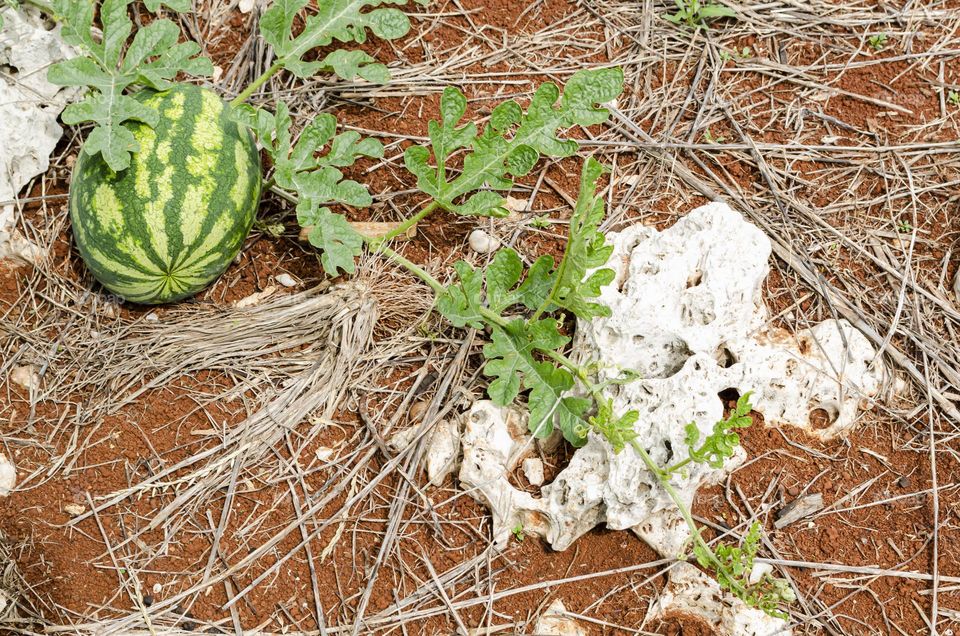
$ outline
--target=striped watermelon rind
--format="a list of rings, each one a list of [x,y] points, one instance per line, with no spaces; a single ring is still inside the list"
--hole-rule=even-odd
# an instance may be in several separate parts
[[[70,213],[76,245],[89,270],[105,288],[126,300],[147,305],[178,301],[198,293],[224,272],[236,256],[252,226],[259,203],[262,182],[260,156],[251,133],[233,120],[229,107],[213,92],[190,84],[178,84],[166,91],[143,90],[135,97],[161,115],[157,127],[134,122],[126,123],[140,146],[128,168],[115,174],[99,155],[80,154],[73,171],[70,192]]]

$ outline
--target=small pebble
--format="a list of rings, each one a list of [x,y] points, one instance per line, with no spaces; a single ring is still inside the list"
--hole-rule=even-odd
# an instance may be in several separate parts
[[[538,458],[525,458],[522,463],[522,470],[529,483],[534,486],[541,486],[544,481],[544,467],[542,461]]]
[[[282,273],[276,276],[276,281],[285,287],[290,288],[297,286],[297,281],[290,274],[286,273]]]
[[[162,591],[162,587],[160,583],[155,583],[152,587],[153,594],[155,595],[159,595]]]
[[[38,388],[40,383],[40,378],[35,365],[26,365],[22,366],[17,366],[12,369],[9,376],[10,380],[28,390]]]
[[[787,495],[791,497],[795,497],[799,495],[800,491],[799,487],[793,486],[786,489],[786,491]]]
[[[421,420],[429,406],[429,400],[420,400],[412,405],[409,411],[410,422],[415,422]]]
[[[148,607],[152,605],[154,601],[154,596],[149,594],[143,597],[143,604]]]
[[[145,316],[145,320],[153,322],[155,322],[159,321],[159,316],[154,312],[150,312]]]
[[[897,479],[896,483],[898,487],[903,488],[908,488],[910,485],[910,480],[908,476],[902,476]]]
[[[64,505],[64,511],[73,517],[79,516],[85,512],[85,507],[81,505],[71,503]]]
[[[500,247],[500,241],[483,230],[477,229],[472,231],[469,237],[469,244],[472,250],[481,254],[491,253]]]

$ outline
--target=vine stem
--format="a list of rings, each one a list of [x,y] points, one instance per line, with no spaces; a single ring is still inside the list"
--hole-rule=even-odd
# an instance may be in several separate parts
[[[694,543],[700,548],[717,570],[721,571],[724,567],[712,549],[703,538],[699,527],[694,520],[687,506],[681,499],[679,494],[669,481],[670,473],[659,467],[640,444],[634,439],[629,442],[631,446],[644,463],[649,471],[656,475],[662,486],[678,509],[691,532]],[[729,583],[738,595],[745,595],[746,591],[735,578],[729,576]]]
[[[417,223],[435,211],[439,206],[438,201],[433,201],[418,212],[418,213],[408,218],[392,230],[379,237],[364,237],[364,239],[372,248],[376,248],[405,233]]]
[[[230,107],[235,107],[243,103],[274,75],[281,70],[284,66],[282,62],[276,62],[252,82],[239,94],[229,103]]]

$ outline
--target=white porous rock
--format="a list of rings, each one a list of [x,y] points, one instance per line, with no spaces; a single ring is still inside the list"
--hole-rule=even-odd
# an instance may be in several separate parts
[[[616,412],[638,411],[637,441],[660,466],[686,459],[685,426],[692,421],[705,437],[723,416],[724,405],[718,394],[729,389],[753,393],[751,401],[768,426],[791,425],[823,439],[844,434],[856,423],[858,408],[865,408],[880,391],[887,375],[868,340],[845,321],[829,320],[794,335],[768,327],[761,292],[771,250],[768,238],[725,204],[714,203],[698,208],[664,231],[638,225],[607,237],[615,249],[608,264],[617,273],[614,281],[603,289],[600,301],[611,308],[611,317],[579,324],[574,345],[578,359],[603,361],[599,381],[614,379],[622,368],[634,370],[644,379],[607,388]],[[507,542],[512,528],[521,523],[525,533],[542,536],[554,549],[563,550],[600,522],[612,529],[632,529],[664,557],[680,554],[690,534],[675,505],[656,478],[629,448],[617,454],[603,437],[591,433],[563,471],[535,498],[513,486],[507,477],[531,445],[521,413],[477,401],[466,415],[460,479],[465,490],[491,508],[495,541]],[[742,448],[719,471],[695,462],[672,478],[672,485],[688,508],[700,486],[718,480],[744,460]],[[828,426],[816,430],[811,424],[811,414],[818,409],[827,413]]]
[[[471,249],[480,254],[485,254],[490,253],[496,250],[500,247],[500,241],[483,230],[479,229],[475,229],[470,234],[468,240]]]
[[[46,81],[46,71],[50,65],[74,55],[73,50],[61,40],[59,26],[48,30],[38,12],[32,9],[17,10],[8,7],[0,9],[3,25],[0,29],[0,68],[6,69],[0,76],[0,260],[10,258],[25,262],[34,262],[39,255],[39,248],[15,231],[17,206],[1,202],[14,200],[20,191],[32,178],[48,170],[50,155],[64,132],[56,122],[59,114],[71,99],[78,94],[78,89],[56,86]]]
[[[669,581],[651,609],[649,618],[665,618],[677,615],[691,615],[706,621],[716,633],[738,636],[768,636],[789,634],[784,621],[768,615],[760,610],[749,607],[741,600],[723,592],[715,580],[688,563],[679,563],[671,567]]]
[[[771,246],[765,235],[724,204],[715,203],[696,209],[664,232],[638,225],[607,238],[616,247],[609,263],[616,271],[616,279],[602,291],[601,301],[611,308],[612,317],[579,324],[575,346],[580,358],[603,360],[600,381],[611,379],[622,369],[635,369],[644,379],[609,388],[617,413],[635,409],[640,413],[637,440],[661,466],[686,459],[685,425],[693,421],[705,437],[723,416],[724,406],[718,394],[724,390],[753,391],[752,404],[769,425],[792,424],[824,438],[848,430],[854,423],[859,402],[878,394],[885,369],[870,365],[875,353],[866,338],[844,321],[827,321],[795,336],[765,328],[765,309],[759,297]],[[601,521],[614,529],[631,528],[663,555],[677,555],[690,535],[674,504],[634,452],[615,453],[605,439],[592,433],[557,478],[532,502],[505,478],[518,460],[506,445],[508,439],[518,448],[530,448],[525,428],[513,425],[521,415],[480,400],[466,415],[461,481],[470,492],[494,508],[495,536],[504,538],[522,517],[535,515],[547,522],[544,536],[554,549],[565,550],[575,539]],[[694,462],[671,482],[688,506],[700,485],[720,479],[725,473]],[[826,410],[833,423],[818,431],[809,426],[809,415],[816,409]],[[743,461],[744,452],[740,448],[724,469],[730,470]],[[475,454],[484,457],[479,467],[466,460]]]
[[[569,616],[566,608],[561,599],[555,599],[539,617],[533,631],[536,636],[587,636],[587,632],[581,624]]]
[[[0,453],[0,497],[9,495],[16,485],[16,470],[14,464],[2,453]]]
[[[446,477],[457,469],[460,450],[460,436],[458,422],[447,420],[440,420],[434,427],[427,450],[426,462],[428,478],[431,485],[438,486],[442,484]]]

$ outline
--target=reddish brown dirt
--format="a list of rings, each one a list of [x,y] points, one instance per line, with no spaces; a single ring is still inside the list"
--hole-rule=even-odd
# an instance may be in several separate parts
[[[932,557],[930,475],[926,454],[902,450],[924,423],[892,424],[878,417],[844,440],[821,444],[794,431],[755,426],[744,433],[744,446],[753,462],[736,472],[728,484],[704,490],[694,512],[712,524],[736,524],[738,509],[764,507],[768,535],[784,559],[891,568],[904,561],[906,571],[929,572]],[[213,402],[200,408],[192,396],[230,387],[228,379],[203,373],[194,378],[179,378],[105,420],[92,435],[76,469],[0,501],[0,529],[14,541],[29,541],[18,562],[38,598],[48,598],[78,616],[104,605],[123,611],[132,606],[110,564],[103,537],[118,545],[132,528],[119,527],[116,516],[89,519],[70,529],[65,507],[124,488],[140,474],[206,449],[213,441],[193,432],[210,428],[210,417],[230,427],[244,417],[238,405]],[[417,523],[401,541],[402,564],[390,563],[375,585],[367,614],[372,615],[412,589],[413,579],[430,580],[421,552],[428,551],[434,567],[440,572],[479,552],[489,531],[486,510],[463,495],[435,509],[437,514],[459,524],[436,533],[428,523]],[[513,541],[492,567],[503,568],[497,579],[500,590],[654,561],[657,555],[631,533],[597,529],[565,553],[552,552],[536,539]],[[815,569],[789,568],[803,595],[819,594],[849,634],[885,632],[884,614],[912,633],[922,633],[925,625],[916,608],[929,612],[927,583],[882,577],[866,586],[818,576]],[[898,61],[849,71],[837,79],[837,88],[896,104],[913,112],[887,116],[884,108],[850,97],[834,96],[826,104],[833,115],[864,131],[893,134],[898,127],[935,118],[940,104],[926,89],[928,77]],[[543,588],[509,596],[493,604],[501,623],[527,618],[559,597],[570,611],[583,612],[606,593],[611,595],[589,615],[597,620],[639,628],[660,584],[651,569]],[[286,230],[281,238],[254,232],[235,266],[198,300],[228,304],[271,286],[276,275],[285,270],[309,285],[324,278],[313,253],[296,241],[296,225],[276,201],[268,201],[261,216],[284,219]],[[363,530],[339,546],[324,564],[319,595],[329,623],[349,620],[375,558],[396,477],[388,477],[370,509],[350,517],[351,526]],[[301,552],[236,606],[247,629],[278,615],[265,629],[315,629],[309,571]],[[534,30],[578,10],[575,2],[549,0],[517,27],[514,2],[462,1],[473,25],[461,17],[430,31],[425,40],[438,46],[464,40],[463,30],[478,25],[509,31]],[[147,601],[158,602],[190,583],[211,549],[206,526],[187,530],[138,577]],[[254,475],[239,494],[220,549],[237,561],[248,544],[237,537],[251,514],[267,514],[266,530],[282,526],[295,514],[289,491]],[[427,120],[437,116],[438,96],[376,99],[376,110],[349,104],[337,108],[340,119],[365,128],[423,136]],[[475,221],[438,214],[420,224],[417,238],[403,247],[411,260],[447,262],[458,256]],[[820,492],[829,506],[870,479],[876,479],[857,501],[868,502],[897,497],[888,503],[823,516],[774,531],[774,513],[804,492]],[[960,577],[956,515],[956,463],[947,456],[940,462],[941,496],[940,573]],[[571,159],[552,164],[534,207],[556,218],[570,218],[564,195],[576,196],[578,161]],[[250,23],[235,16],[208,40],[208,50],[219,65],[227,66]],[[0,423],[14,432],[24,428],[29,398],[15,384],[0,385]],[[224,585],[195,602],[180,626],[193,629],[199,622],[229,619]],[[408,189],[413,181],[390,169],[363,175],[369,161],[349,172],[377,193]],[[343,428],[297,450],[297,460],[313,457],[318,446],[346,443],[361,426],[355,413],[342,412],[336,418]],[[124,521],[142,527],[170,497],[161,492],[126,504]],[[29,270],[0,269],[0,314],[12,306]],[[682,211],[674,198],[661,197],[637,214],[659,226],[668,226]],[[231,583],[240,590],[298,543],[293,536]],[[524,254],[560,253],[562,242],[545,234],[525,232],[518,246]],[[65,232],[56,243],[55,256],[65,275],[80,279],[85,275]],[[773,313],[791,305],[790,283],[774,270],[766,285]],[[45,464],[50,455],[34,445],[9,446],[22,473]],[[643,629],[666,634],[708,634],[696,621],[677,617]],[[717,160],[745,188],[763,187],[756,170],[723,156]],[[68,405],[40,403],[34,413],[36,427],[52,426]],[[923,218],[932,243],[956,230],[956,219]],[[410,633],[450,633],[456,627],[445,618],[413,623]],[[344,211],[354,220],[392,220],[397,214],[389,208]],[[762,139],[782,143],[793,135],[779,122],[769,122]],[[394,59],[394,48],[371,41],[364,48],[381,59]],[[321,470],[304,478],[310,490],[322,489],[331,472]],[[427,492],[434,503],[450,500],[457,484]],[[468,625],[477,625],[486,609],[477,605],[460,614]],[[47,192],[63,192],[66,174],[49,174]],[[417,364],[382,376],[384,386],[400,382]],[[311,543],[316,556],[334,537],[333,526]],[[867,198],[879,193],[877,181],[866,179],[858,186]],[[794,168],[811,178],[826,167],[812,162]],[[493,94],[492,86],[479,84],[469,87],[472,98]],[[956,596],[942,594],[940,607],[960,611]],[[821,190],[822,204],[828,204],[845,183]],[[416,209],[418,196],[397,198],[400,210]],[[487,114],[490,103],[479,99],[470,103],[471,113]],[[840,254],[836,266],[856,268],[854,255]],[[801,48],[789,53],[809,62],[818,52]],[[317,515],[322,518],[340,510],[342,496]],[[763,52],[765,42],[747,37],[742,44]],[[829,215],[826,220],[839,226],[858,220]],[[422,48],[404,49],[408,60],[419,61]],[[733,138],[734,130],[720,125],[711,133]],[[593,624],[593,633],[620,633]],[[931,258],[943,257],[942,247],[931,247]],[[705,201],[695,196],[684,203],[687,208]],[[253,546],[270,535],[244,538]],[[796,87],[784,86],[780,97],[788,98]],[[537,174],[518,181],[533,186]],[[484,72],[507,71],[503,65]],[[134,314],[150,310],[127,307]],[[208,510],[218,520],[220,508]],[[34,205],[27,214],[42,214]]]

